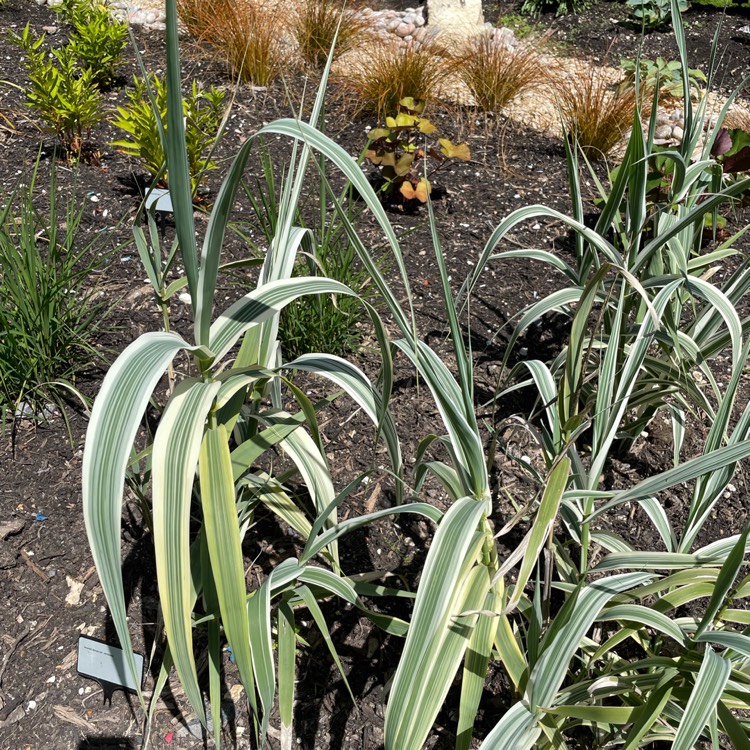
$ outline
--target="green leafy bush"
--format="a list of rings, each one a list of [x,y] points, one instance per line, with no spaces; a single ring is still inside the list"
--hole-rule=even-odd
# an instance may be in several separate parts
[[[648,30],[657,30],[668,26],[672,20],[672,0],[627,0],[627,5],[634,20]],[[684,13],[689,7],[687,0],[679,0],[676,4],[679,13]]]
[[[167,187],[169,182],[168,173],[164,171],[166,159],[159,127],[150,97],[152,95],[166,136],[167,93],[164,81],[152,73],[147,79],[134,77],[134,88],[128,93],[129,107],[117,107],[118,117],[112,121],[130,137],[114,141],[112,145],[119,147],[126,154],[141,159],[152,178],[157,178],[160,186]],[[225,93],[213,87],[207,90],[203,89],[194,80],[190,95],[183,98],[183,109],[187,155],[192,187],[194,194],[205,173],[216,168],[216,164],[206,157],[206,152],[217,139],[224,112]]]
[[[68,47],[83,69],[91,71],[92,80],[100,88],[109,87],[117,77],[117,70],[127,43],[128,31],[127,24],[114,18],[106,4],[97,0],[65,0],[62,4],[54,9],[74,28],[69,38]]]
[[[102,119],[102,96],[95,84],[91,69],[82,69],[74,52],[70,46],[52,50],[50,55],[43,46],[45,36],[33,39],[28,23],[20,35],[11,35],[12,39],[25,53],[24,63],[30,79],[30,86],[26,94],[26,105],[37,111],[50,130],[56,134],[61,144],[72,158],[95,158],[88,141],[91,128]]]
[[[6,199],[0,217],[0,408],[12,416],[21,410],[24,415],[42,419],[51,403],[64,411],[66,400],[75,393],[76,377],[101,357],[93,342],[103,326],[104,304],[96,298],[92,279],[107,257],[95,252],[93,243],[82,243],[79,227],[83,209],[72,196],[63,215],[59,215],[56,196],[56,179],[53,171],[49,187],[50,213],[47,217],[35,205],[36,171],[27,186],[20,187]]]
[[[643,89],[645,93],[652,93],[658,90],[660,98],[680,98],[683,94],[683,80],[681,63],[676,60],[669,60],[659,57],[655,61],[642,58],[638,61],[631,59],[621,59],[620,67],[627,73],[622,85],[634,87],[636,78],[636,69],[639,68],[639,84]],[[707,79],[705,74],[701,70],[692,68],[687,71],[691,92],[698,96]]]

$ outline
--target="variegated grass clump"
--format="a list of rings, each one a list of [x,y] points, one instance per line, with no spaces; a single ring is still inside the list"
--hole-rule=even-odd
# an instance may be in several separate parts
[[[183,130],[174,0],[168,0],[168,163],[179,245],[195,321],[191,341],[169,331],[144,334],[125,350],[106,377],[93,409],[84,454],[83,503],[89,542],[120,641],[130,654],[119,554],[122,489],[136,433],[159,379],[178,351],[190,354],[196,376],[179,381],[164,410],[152,444],[136,460],[150,463],[150,493],[160,601],[170,653],[152,694],[158,698],[173,661],[186,694],[202,722],[206,720],[193,652],[193,629],[206,628],[209,658],[209,701],[216,717],[221,703],[221,644],[230,644],[263,745],[271,710],[278,700],[281,748],[292,748],[297,614],[305,609],[328,636],[318,597],[336,596],[358,607],[388,633],[406,638],[387,701],[384,750],[421,750],[461,668],[455,747],[470,748],[490,662],[508,679],[508,707],[481,742],[482,750],[517,748],[559,749],[569,743],[644,749],[662,741],[683,750],[727,736],[735,748],[750,743],[750,727],[742,713],[750,700],[747,672],[750,578],[743,570],[750,547],[747,530],[697,546],[740,461],[750,455],[750,405],[736,402],[750,346],[737,309],[750,286],[750,266],[745,262],[719,287],[705,277],[712,264],[733,253],[732,241],[701,256],[695,252],[705,217],[748,188],[750,180],[715,185],[709,137],[695,166],[688,160],[702,134],[703,112],[686,105],[684,148],[668,156],[675,166],[666,202],[653,204],[647,178],[654,136],[634,126],[621,169],[604,184],[591,172],[604,200],[595,228],[585,226],[577,151],[568,146],[572,216],[539,205],[514,210],[494,230],[458,298],[453,294],[432,206],[427,207],[455,371],[420,336],[412,315],[398,300],[413,301],[398,239],[371,186],[352,157],[315,128],[323,109],[319,93],[310,123],[289,119],[267,124],[257,135],[287,136],[298,144],[283,188],[276,227],[256,287],[215,317],[212,311],[224,232],[252,141],[242,146],[218,195],[200,252],[196,246]],[[463,338],[462,309],[489,262],[514,258],[537,259],[562,273],[567,285],[522,313],[515,337],[548,310],[570,315],[568,344],[554,362],[522,361],[507,389],[534,388],[540,397],[539,443],[545,466],[535,472],[537,496],[516,499],[521,513],[499,519],[491,484],[492,455],[476,415],[473,360]],[[378,314],[366,304],[383,360],[378,388],[343,358],[309,354],[285,365],[277,336],[279,312],[303,293],[352,294],[345,285],[324,278],[290,277],[298,251],[312,252],[309,233],[294,224],[311,151],[318,151],[352,183],[379,225],[400,276],[397,297],[338,200],[333,207],[389,313],[396,339],[390,342]],[[445,513],[417,500],[340,521],[337,510],[359,483],[335,489],[313,404],[283,377],[285,367],[318,374],[346,392],[377,426],[388,452],[396,490],[418,499],[428,477],[442,487],[449,506]],[[338,543],[349,531],[402,512],[419,514],[438,524],[422,569],[409,623],[368,610],[363,595],[397,593],[367,584],[377,573],[351,578],[341,569]],[[398,436],[389,411],[392,348],[412,365],[441,416],[440,430],[419,442],[412,477],[404,477]],[[623,490],[607,490],[602,481],[613,451],[622,448],[656,409],[670,414],[676,446],[672,467]],[[302,553],[275,563],[260,586],[248,591],[242,546],[260,506],[274,513],[304,540]],[[531,248],[502,251],[504,238],[521,222],[541,218],[559,220],[575,234],[573,262]],[[598,523],[610,509],[639,505],[661,539],[662,550],[642,550]],[[295,467],[311,499],[312,515],[299,506],[261,459],[268,446],[277,446]],[[680,453],[688,408],[706,413],[710,425],[701,454],[690,459]],[[686,484],[686,516],[678,527],[659,501],[662,491]],[[730,381],[719,388],[709,364],[721,352],[733,363]],[[685,376],[695,366],[706,374],[711,392],[703,394]],[[522,540],[510,552],[497,541],[516,526]],[[675,33],[686,70],[684,32],[676,12]]]

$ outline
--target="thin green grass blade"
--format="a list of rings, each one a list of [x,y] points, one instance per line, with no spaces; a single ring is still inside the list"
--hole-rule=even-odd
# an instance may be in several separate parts
[[[641,741],[656,723],[662,715],[663,710],[672,695],[677,669],[667,669],[654,690],[650,693],[646,702],[637,708],[632,717],[633,723],[625,739],[623,750],[636,750],[642,746]]]
[[[202,314],[198,307],[198,256],[193,215],[192,192],[186,146],[181,89],[181,75],[176,0],[166,0],[167,54],[166,84],[167,98],[167,132],[164,145],[170,186],[170,197],[174,209],[175,226],[192,302],[193,316],[195,323],[195,339],[198,344],[208,344],[197,324]]]

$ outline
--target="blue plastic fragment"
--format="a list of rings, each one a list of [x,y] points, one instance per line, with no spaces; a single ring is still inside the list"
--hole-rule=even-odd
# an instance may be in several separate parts
[[[37,511],[36,513],[35,520],[38,521],[46,521],[48,518],[48,516],[43,515],[41,511]]]
[[[230,661],[235,664],[235,659],[233,654],[232,647],[228,645],[227,647],[227,651],[229,655]]]

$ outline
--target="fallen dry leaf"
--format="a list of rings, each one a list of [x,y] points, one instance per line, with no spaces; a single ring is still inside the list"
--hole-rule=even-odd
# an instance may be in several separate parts
[[[53,710],[54,714],[61,720],[74,725],[83,730],[92,731],[96,729],[94,725],[87,721],[76,713],[73,709],[60,705],[54,705]]]
[[[71,606],[79,606],[80,602],[81,592],[85,584],[85,582],[74,579],[69,576],[66,576],[66,581],[69,587],[69,592],[66,597],[65,600],[66,605]]]
[[[4,540],[8,537],[17,534],[24,528],[25,524],[24,520],[15,520],[11,521],[7,521],[0,523],[0,540]]]

